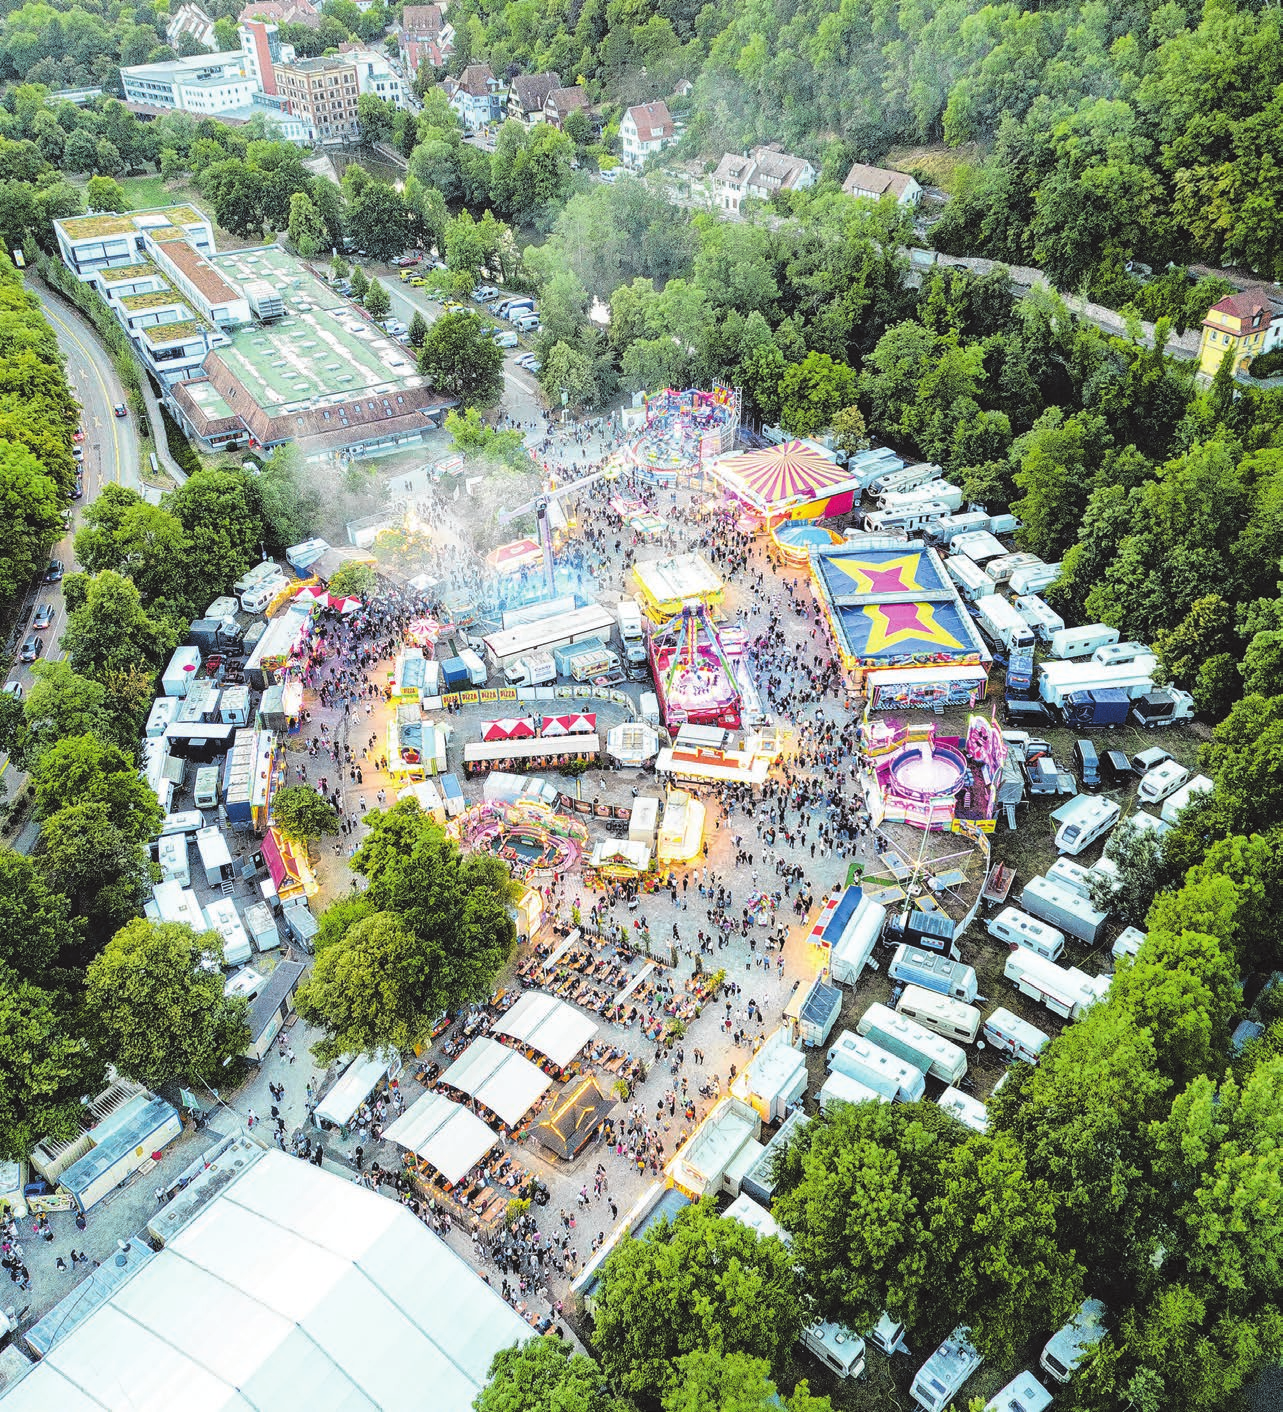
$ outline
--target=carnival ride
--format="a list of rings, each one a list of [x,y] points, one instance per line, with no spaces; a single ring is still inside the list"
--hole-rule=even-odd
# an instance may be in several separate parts
[[[514,802],[485,801],[466,810],[448,823],[447,831],[461,846],[473,851],[488,851],[505,860],[514,876],[524,878],[539,870],[548,870],[559,874],[578,866],[587,848],[587,829],[579,820],[557,813],[551,806],[528,800]]]
[[[762,530],[787,519],[812,520],[849,512],[859,499],[859,491],[848,471],[819,450],[801,441],[790,441],[774,447],[723,457],[709,467],[710,473],[741,508],[740,524],[744,530]]]
[[[923,829],[952,829],[959,820],[991,825],[995,815],[998,786],[1008,749],[996,724],[981,715],[970,716],[965,737],[938,736],[935,722],[907,723],[893,719],[865,722],[858,729],[865,760],[865,791],[876,791],[883,821],[904,822]]]
[[[646,397],[639,408],[624,409],[624,427],[634,426],[639,433],[619,455],[622,467],[635,469],[647,478],[667,482],[730,451],[739,423],[739,394],[733,389],[716,384],[711,391],[666,389]]]
[[[835,531],[811,522],[787,520],[773,526],[771,530],[771,540],[786,564],[794,568],[808,568],[812,548],[829,547],[843,543],[843,537]]]
[[[740,728],[742,698],[733,668],[720,639],[706,603],[691,601],[665,626],[652,632],[650,640],[651,666],[664,723],[669,728],[684,724],[712,725],[733,729]]]

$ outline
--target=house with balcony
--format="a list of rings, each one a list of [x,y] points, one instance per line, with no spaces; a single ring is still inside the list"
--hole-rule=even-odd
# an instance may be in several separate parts
[[[1235,375],[1246,373],[1254,358],[1283,343],[1283,304],[1278,309],[1263,290],[1247,290],[1228,296],[1210,307],[1203,320],[1199,356],[1199,372],[1208,377],[1215,376],[1227,354],[1231,357],[1231,370]]]
[[[665,102],[657,101],[652,103],[633,106],[626,111],[620,123],[621,156],[624,164],[632,168],[638,168],[649,158],[659,153],[674,140],[674,123]]]
[[[818,175],[810,160],[785,152],[776,144],[754,148],[746,154],[725,153],[712,178],[718,206],[727,212],[738,213],[744,200],[748,198],[766,201],[782,190],[799,190],[814,186]]]

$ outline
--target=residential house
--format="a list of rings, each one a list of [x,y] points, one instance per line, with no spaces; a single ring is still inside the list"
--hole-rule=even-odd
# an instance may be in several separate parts
[[[454,50],[454,29],[445,19],[443,6],[439,4],[407,5],[403,8],[402,21],[397,33],[399,51],[407,76],[414,77],[424,63],[434,68],[442,68]]]
[[[657,102],[629,107],[620,122],[621,155],[625,165],[635,168],[640,166],[650,157],[657,154],[674,140],[674,122],[664,101]]]
[[[559,130],[563,127],[564,122],[571,112],[577,110],[588,110],[589,106],[586,90],[580,84],[575,86],[554,88],[547,96],[543,110],[543,119]]]
[[[459,116],[465,131],[476,132],[502,115],[507,97],[504,82],[495,76],[489,64],[471,64],[464,68],[458,79],[447,79],[443,86],[451,104]]]
[[[342,57],[357,67],[358,93],[362,95],[369,93],[400,108],[409,107],[408,87],[385,55],[358,43],[345,43],[340,46],[339,52]]]
[[[180,43],[184,36],[188,36],[201,48],[209,51],[215,48],[214,20],[197,4],[188,0],[174,11],[166,27],[166,37],[169,44],[177,53],[180,48]]]
[[[814,186],[818,173],[808,160],[782,151],[776,144],[753,149],[749,154],[725,153],[712,178],[718,205],[727,212],[738,213],[744,198],[768,200],[780,190],[798,190]]]
[[[355,140],[359,133],[357,105],[360,94],[357,69],[346,57],[329,56],[300,60],[275,66],[276,83],[287,111],[305,124],[313,140],[324,142],[347,142]]]
[[[689,79],[683,78],[674,86],[674,96],[681,98],[687,97],[692,93],[694,85]]]
[[[561,87],[560,75],[554,70],[540,74],[519,75],[513,79],[508,99],[508,117],[522,122],[528,126],[543,120],[545,104],[550,93]]]
[[[276,25],[300,24],[313,29],[319,28],[321,17],[318,9],[308,0],[251,0],[245,6],[239,17],[241,23],[256,20]]]
[[[1203,320],[1198,371],[1210,377],[1215,375],[1227,353],[1231,354],[1231,369],[1235,374],[1246,371],[1254,358],[1276,344],[1279,338],[1271,336],[1277,313],[1271,301],[1261,290],[1249,290],[1228,296],[1212,306]],[[1278,322],[1283,329],[1283,315],[1278,315]]]
[[[893,196],[897,204],[905,206],[915,206],[921,201],[922,189],[918,182],[910,175],[890,169],[877,168],[856,162],[851,168],[843,184],[843,191],[850,196],[879,200],[888,195]]]

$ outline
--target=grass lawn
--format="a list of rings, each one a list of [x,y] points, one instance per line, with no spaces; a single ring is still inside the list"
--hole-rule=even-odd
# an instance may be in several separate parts
[[[170,191],[162,179],[158,174],[144,176],[120,178],[120,184],[127,196],[132,210],[146,209],[173,204],[183,198],[180,194]]]

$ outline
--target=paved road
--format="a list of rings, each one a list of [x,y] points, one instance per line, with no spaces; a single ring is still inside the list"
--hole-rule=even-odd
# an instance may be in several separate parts
[[[82,408],[81,424],[85,432],[83,472],[84,498],[72,504],[72,528],[54,545],[51,556],[61,560],[69,572],[73,566],[73,541],[81,509],[108,482],[141,489],[139,440],[132,416],[118,419],[113,412],[114,405],[127,399],[110,358],[88,323],[76,312],[33,280],[29,286],[40,300],[66,359],[68,380]],[[64,655],[60,642],[65,625],[66,611],[60,584],[41,585],[34,601],[28,607],[28,622],[39,606],[49,603],[55,611],[50,627],[41,631],[44,657],[59,661]],[[13,794],[21,788],[23,781],[10,773],[7,757],[0,757],[0,777]],[[29,667],[17,663],[8,679],[22,684],[25,693],[32,681]]]

